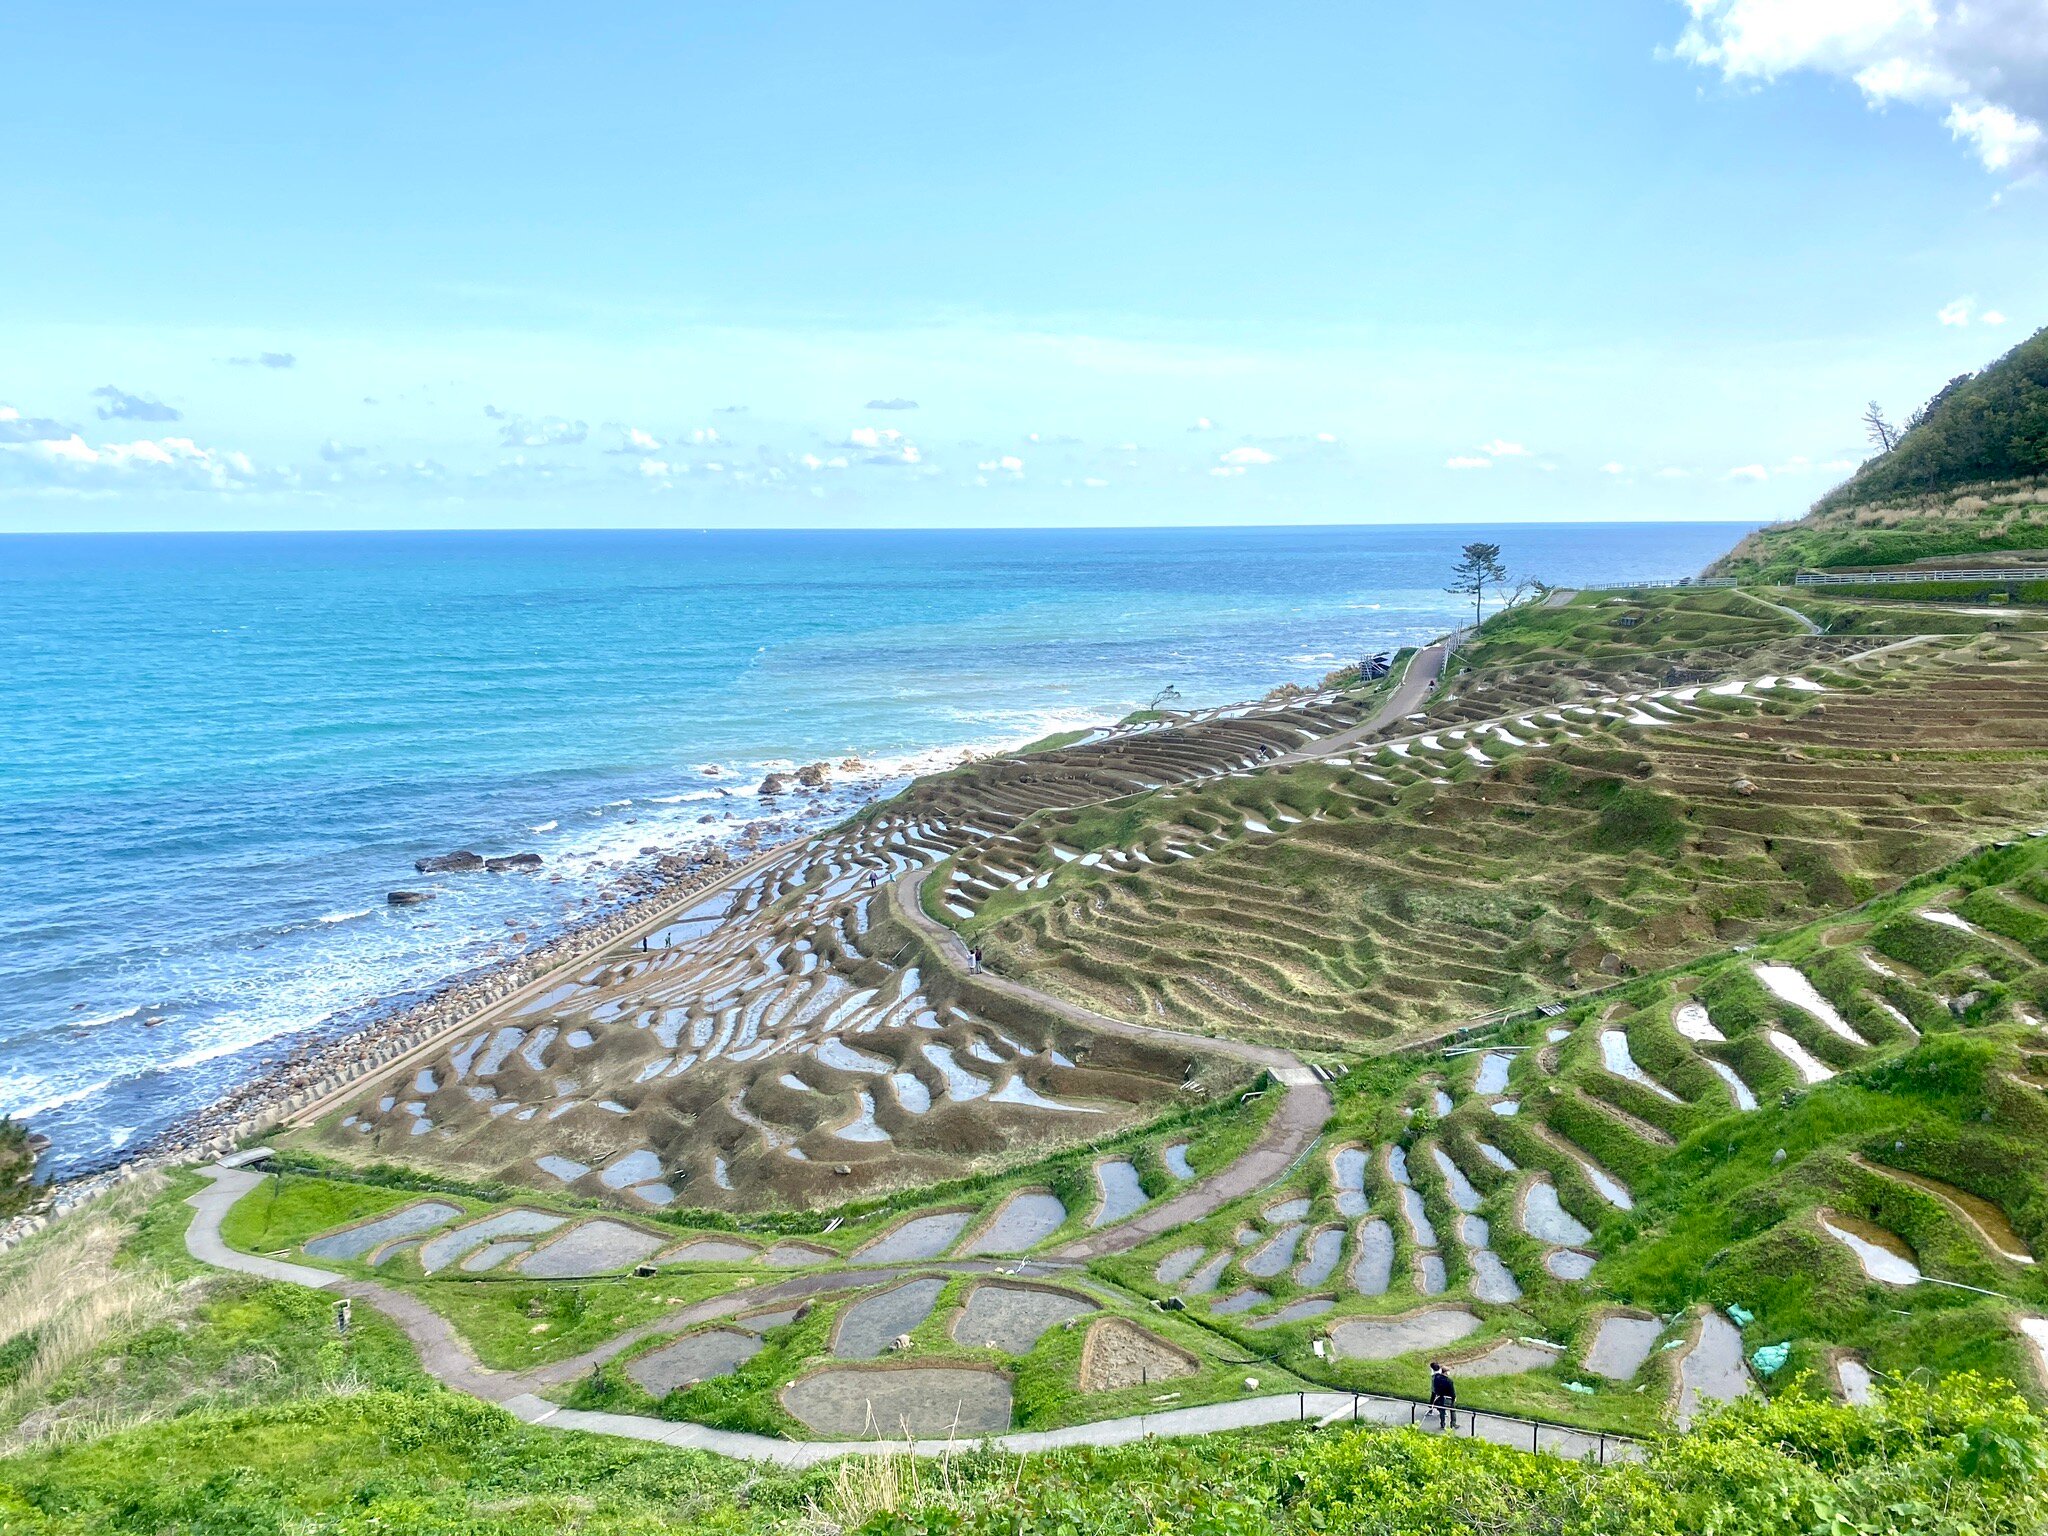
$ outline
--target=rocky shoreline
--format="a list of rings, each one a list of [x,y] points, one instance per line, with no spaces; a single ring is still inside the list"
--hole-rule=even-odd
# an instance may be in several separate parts
[[[598,892],[604,906],[575,919],[542,941],[477,969],[447,978],[418,1000],[331,1022],[317,1037],[304,1039],[287,1057],[265,1065],[213,1104],[169,1127],[121,1162],[44,1186],[31,1209],[0,1224],[0,1252],[144,1171],[186,1164],[227,1152],[315,1100],[361,1080],[550,973],[605,949],[621,935],[658,919],[758,860],[766,859],[820,829],[797,808],[796,825],[782,819],[751,823],[725,845],[707,844],[688,851],[651,854],[645,863],[624,868]],[[815,805],[829,786],[821,763],[761,787],[764,799],[801,798]],[[882,796],[891,780],[879,778],[840,783],[830,809],[847,816]],[[863,767],[850,758],[842,770]]]

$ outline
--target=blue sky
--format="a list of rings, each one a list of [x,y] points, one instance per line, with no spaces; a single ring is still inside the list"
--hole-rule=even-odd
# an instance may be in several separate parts
[[[1719,518],[1794,516],[1863,453],[1857,415],[1873,395],[1898,414],[2048,320],[2041,121],[2048,111],[2048,9],[2038,0],[1753,0],[1444,7],[1333,5],[340,6],[12,7],[0,60],[0,130],[10,145],[0,252],[0,528],[1009,524]]]

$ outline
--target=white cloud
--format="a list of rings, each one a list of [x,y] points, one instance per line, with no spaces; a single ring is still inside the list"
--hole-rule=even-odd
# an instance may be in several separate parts
[[[1873,109],[1900,103],[1938,111],[1955,140],[1967,142],[1987,171],[2025,169],[2042,155],[2044,117],[2048,117],[2048,10],[2037,0],[1686,0],[1692,17],[1673,50],[1680,59],[1718,70],[1727,82],[1758,85],[1801,70],[1853,81]]]
[[[903,434],[896,429],[867,427],[856,427],[849,432],[848,442],[850,446],[873,449],[891,446],[901,441]]]
[[[1937,320],[1941,325],[1949,327],[1966,327],[1970,322],[1972,300],[1964,296],[1951,301],[1937,311]]]
[[[584,443],[588,432],[587,423],[553,416],[534,418],[486,405],[484,413],[488,418],[500,422],[499,435],[501,446],[510,449],[568,446]]]
[[[1762,481],[1768,478],[1770,472],[1762,464],[1751,464],[1730,469],[1723,478],[1729,480]]]
[[[28,416],[15,406],[0,404],[0,444],[39,442],[67,438],[75,434],[77,429],[50,418]]]
[[[1083,477],[1082,486],[1089,488],[1105,488],[1109,483],[1106,479],[1095,477]]]
[[[1520,457],[1527,456],[1531,450],[1521,444],[1498,438],[1480,446],[1479,452],[1495,457]]]
[[[1215,430],[1215,424],[1209,417],[1199,417],[1189,428],[1189,432],[1204,433]]]
[[[976,467],[984,474],[1006,474],[1014,478],[1023,476],[1024,464],[1022,459],[1013,455],[1005,455],[994,459],[979,462]]]
[[[664,443],[652,433],[638,427],[625,427],[618,446],[605,451],[619,455],[640,455],[657,453],[664,447]]]
[[[244,453],[203,448],[190,438],[141,439],[131,442],[90,445],[76,432],[65,438],[19,443],[0,443],[0,466],[34,483],[111,487],[141,480],[187,487],[229,490],[254,483],[258,471]]]
[[[1228,450],[1219,456],[1219,462],[1227,466],[1245,467],[1268,465],[1278,461],[1274,455],[1262,449],[1247,445]]]
[[[666,479],[671,473],[671,464],[659,459],[651,457],[640,459],[638,467],[642,476],[651,479]]]
[[[1617,461],[1610,461],[1600,467],[1600,472],[1609,475],[1620,475],[1626,472],[1625,466]]]
[[[1995,310],[1984,310],[1978,317],[1978,323],[1987,326],[1997,326],[2006,323],[2006,317],[2002,312]]]
[[[1690,468],[1668,466],[1658,469],[1655,473],[1656,477],[1662,479],[1680,479],[1692,477],[1693,472]]]
[[[1491,469],[1494,460],[1483,456],[1454,456],[1446,460],[1446,467],[1455,470]]]
[[[182,419],[182,412],[153,398],[133,394],[112,385],[103,385],[90,392],[94,397],[104,399],[106,403],[98,407],[97,414],[103,420],[127,420],[151,422],[170,422]]]
[[[2004,170],[2031,159],[2041,146],[2044,132],[2038,123],[2020,117],[2005,107],[1987,103],[1976,107],[1953,104],[1944,121],[1954,138],[1971,142],[1984,166],[1990,170]]]

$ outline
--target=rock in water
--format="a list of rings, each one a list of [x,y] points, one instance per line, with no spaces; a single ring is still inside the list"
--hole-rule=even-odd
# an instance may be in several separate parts
[[[757,792],[762,797],[773,797],[788,792],[790,781],[787,776],[779,773],[771,773],[764,778]]]
[[[826,787],[827,783],[828,765],[823,762],[815,762],[801,767],[798,771],[796,777],[799,784],[807,788],[818,789]]]
[[[395,890],[387,893],[387,903],[392,906],[408,906],[421,904],[433,899],[433,893],[409,890]]]
[[[486,868],[486,860],[474,851],[460,850],[446,854],[415,860],[415,870],[422,873],[457,872],[472,872]]]
[[[536,870],[542,867],[543,859],[538,853],[523,852],[513,855],[492,857],[484,861],[484,868],[491,872]]]

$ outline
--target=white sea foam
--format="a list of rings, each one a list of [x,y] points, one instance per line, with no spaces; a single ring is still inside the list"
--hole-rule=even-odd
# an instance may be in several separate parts
[[[352,911],[340,911],[324,914],[316,920],[322,924],[337,924],[369,916],[374,909],[361,909]]]
[[[135,1005],[127,1008],[108,1013],[66,1021],[71,1028],[91,1028],[113,1023],[137,1016],[142,1012],[142,1005]]]
[[[558,820],[550,820],[534,826],[530,830],[537,834],[545,833],[556,830],[559,825]]]

